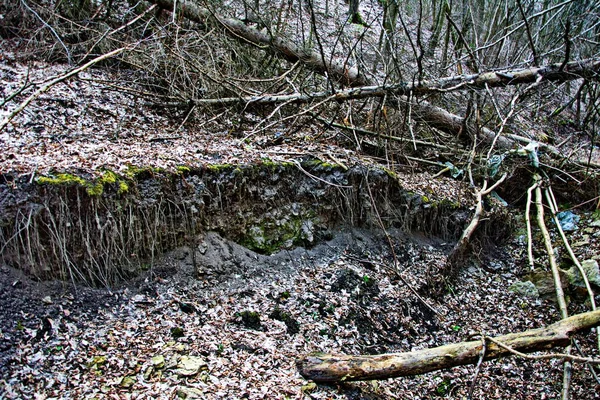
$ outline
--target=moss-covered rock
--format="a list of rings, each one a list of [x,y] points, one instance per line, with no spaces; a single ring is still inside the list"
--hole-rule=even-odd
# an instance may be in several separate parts
[[[260,314],[257,312],[247,310],[239,313],[238,316],[241,318],[241,322],[243,326],[249,329],[258,330],[262,330],[264,329],[261,323]]]
[[[600,270],[599,266],[598,261],[591,259],[581,262],[582,269],[583,269],[591,286],[600,287]],[[567,276],[571,285],[581,288],[585,288],[585,283],[581,274],[577,266],[572,266],[567,272]]]
[[[538,298],[540,294],[535,284],[530,281],[518,281],[509,286],[509,291],[522,295],[527,297]]]

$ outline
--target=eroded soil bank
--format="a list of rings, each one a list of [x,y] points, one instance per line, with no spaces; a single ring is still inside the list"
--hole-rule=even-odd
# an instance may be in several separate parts
[[[213,230],[257,253],[266,254],[299,246],[312,246],[330,237],[332,230],[342,226],[377,227],[397,227],[409,232],[415,230],[447,240],[457,239],[468,216],[467,209],[471,201],[459,184],[449,181],[442,191],[430,183],[429,175],[419,174],[402,176],[384,169],[358,165],[350,168],[313,159],[277,163],[265,160],[255,165],[212,165],[197,167],[181,166],[175,171],[129,167],[123,174],[106,170],[97,178],[75,174],[57,173],[34,178],[3,175],[0,187],[0,206],[2,253],[4,262],[41,279],[56,278],[107,287],[151,267],[158,256],[180,245],[195,246],[196,235]]]

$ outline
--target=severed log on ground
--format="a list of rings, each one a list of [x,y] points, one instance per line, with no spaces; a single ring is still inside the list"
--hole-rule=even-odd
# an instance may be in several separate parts
[[[297,361],[299,372],[304,378],[319,382],[332,382],[383,379],[405,376],[419,375],[428,372],[463,365],[476,364],[482,355],[482,340],[476,340],[405,353],[393,354],[351,356],[317,353],[308,355]],[[497,341],[514,350],[525,353],[549,349],[555,347],[567,347],[573,334],[600,325],[600,311],[592,311],[567,318],[545,327],[496,337],[493,341],[487,341],[484,360],[488,360],[511,355],[511,351],[496,344]]]

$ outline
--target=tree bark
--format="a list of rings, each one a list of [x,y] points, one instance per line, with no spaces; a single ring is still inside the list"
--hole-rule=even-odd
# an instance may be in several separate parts
[[[482,350],[482,340],[478,340],[448,345],[406,353],[392,354],[351,356],[316,353],[305,356],[296,362],[301,375],[316,382],[338,382],[342,381],[384,379],[405,376],[417,375],[432,371],[463,365],[476,364],[481,356]],[[545,327],[496,337],[494,340],[520,352],[525,353],[548,349],[559,346],[564,347],[569,345],[571,336],[575,333],[600,325],[600,311],[592,311],[567,318]],[[488,342],[486,346],[485,360],[508,356],[512,353],[492,342]]]

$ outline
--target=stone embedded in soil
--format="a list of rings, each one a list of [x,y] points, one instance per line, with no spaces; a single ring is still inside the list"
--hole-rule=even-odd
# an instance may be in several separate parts
[[[193,376],[198,374],[202,370],[208,367],[207,363],[200,357],[194,356],[182,356],[177,364],[177,367],[174,371],[177,375],[182,376]]]
[[[594,286],[600,287],[600,269],[597,261],[592,259],[584,260],[581,264],[582,268],[586,275],[590,284]],[[585,283],[577,266],[572,266],[567,272],[569,281],[573,286],[580,287],[585,287]]]
[[[532,282],[536,287],[538,291],[540,296],[546,298],[555,298],[556,289],[555,288],[553,276],[551,271],[535,270],[525,278]],[[567,289],[568,283],[567,274],[564,270],[559,270],[559,272],[563,289]]]
[[[530,281],[525,281],[523,282],[519,281],[512,284],[509,288],[509,290],[518,294],[523,295],[529,297],[538,298],[540,294],[535,284]]]

